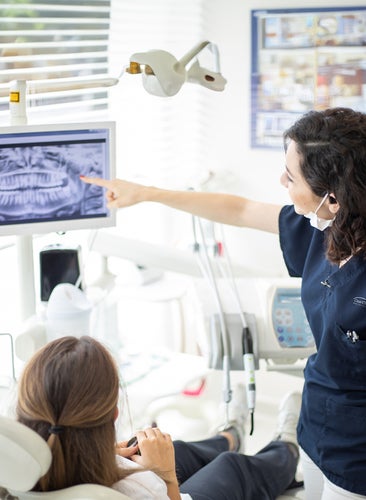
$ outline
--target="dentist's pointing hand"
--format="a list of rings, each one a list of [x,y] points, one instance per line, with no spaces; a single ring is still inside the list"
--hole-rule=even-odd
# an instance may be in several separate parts
[[[108,202],[107,204],[108,208],[118,208],[131,206],[146,200],[145,199],[144,194],[145,186],[127,181],[118,179],[110,180],[92,177],[80,176],[80,178],[83,182],[106,188],[106,197]]]

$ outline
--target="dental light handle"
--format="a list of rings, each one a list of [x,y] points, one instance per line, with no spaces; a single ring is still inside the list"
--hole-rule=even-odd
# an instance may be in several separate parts
[[[256,395],[255,372],[255,363],[253,349],[253,343],[251,335],[248,327],[244,327],[242,336],[243,344],[243,359],[245,374],[245,383],[247,394],[247,401],[248,407],[251,417],[251,426],[250,435],[252,435],[254,430],[254,414]]]

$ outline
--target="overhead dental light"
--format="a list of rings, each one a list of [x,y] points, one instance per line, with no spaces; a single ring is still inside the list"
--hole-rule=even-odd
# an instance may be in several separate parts
[[[161,50],[153,50],[146,52],[133,54],[130,58],[130,66],[125,70],[131,74],[142,74],[143,86],[149,93],[157,96],[166,97],[175,95],[181,88],[185,82],[195,83],[216,91],[221,91],[225,89],[226,79],[220,74],[219,63],[219,57],[217,47],[209,41],[205,41],[200,43],[194,47],[178,61],[171,53]],[[215,71],[201,67],[196,56],[206,48],[213,53],[215,65]],[[196,59],[187,70],[187,66],[196,58]],[[140,68],[144,65],[144,71]]]

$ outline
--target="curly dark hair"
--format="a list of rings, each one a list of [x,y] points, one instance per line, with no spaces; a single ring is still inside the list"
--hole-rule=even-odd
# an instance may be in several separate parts
[[[362,254],[366,257],[366,114],[347,108],[338,107],[319,111],[310,111],[297,120],[284,134],[285,149],[291,139],[295,142],[300,158],[300,167],[304,178],[316,196],[322,197],[327,193],[333,193],[340,207],[333,223],[327,233],[327,244],[326,255],[331,262],[338,263],[351,255]]]

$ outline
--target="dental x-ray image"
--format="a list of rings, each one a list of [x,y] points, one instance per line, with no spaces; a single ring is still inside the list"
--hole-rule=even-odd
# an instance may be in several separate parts
[[[85,184],[80,179],[80,175],[104,177],[111,175],[110,156],[110,129],[63,130],[34,132],[31,128],[28,132],[5,134],[0,133],[0,226],[29,223],[107,217],[109,212],[106,205],[103,189],[99,187]]]

